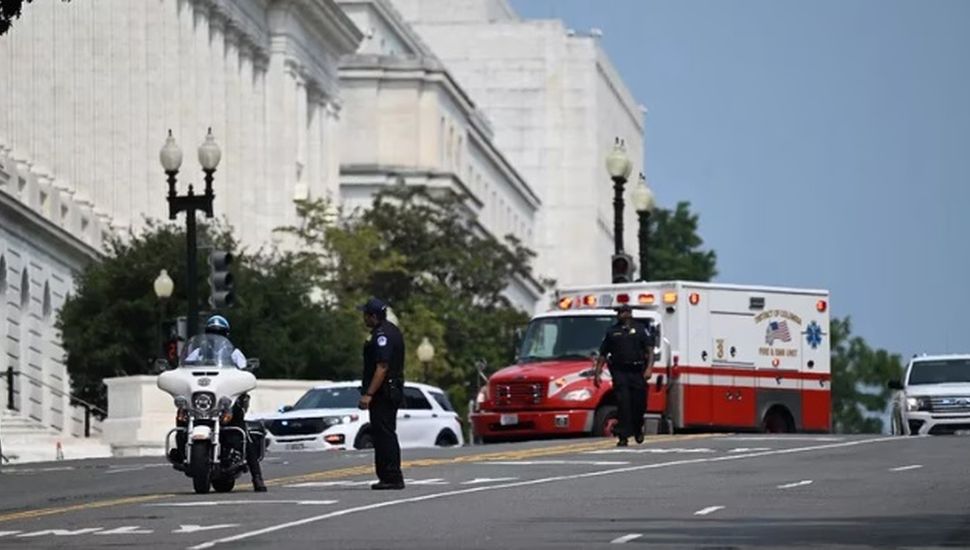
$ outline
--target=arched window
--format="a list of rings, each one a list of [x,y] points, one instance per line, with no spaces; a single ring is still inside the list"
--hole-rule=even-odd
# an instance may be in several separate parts
[[[21,297],[20,303],[22,311],[28,308],[30,299],[29,278],[28,272],[26,268],[22,269],[22,274],[20,287]]]

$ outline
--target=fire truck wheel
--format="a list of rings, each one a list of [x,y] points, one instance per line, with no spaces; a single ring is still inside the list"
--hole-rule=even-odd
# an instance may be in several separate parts
[[[599,437],[612,437],[613,433],[613,427],[616,425],[618,417],[617,407],[614,405],[602,405],[596,412],[594,416],[593,429],[593,435]]]
[[[791,433],[795,432],[794,420],[786,408],[779,406],[774,406],[766,414],[762,425],[763,431],[769,433]]]

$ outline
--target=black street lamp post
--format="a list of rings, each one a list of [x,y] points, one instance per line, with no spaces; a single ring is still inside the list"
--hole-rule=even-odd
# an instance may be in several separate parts
[[[645,281],[649,280],[648,259],[649,219],[655,206],[655,200],[653,194],[648,185],[644,175],[641,173],[638,185],[634,189],[632,195],[632,201],[637,212],[639,220],[638,241],[639,248],[640,280]]]
[[[176,190],[177,176],[182,160],[182,152],[174,139],[170,129],[167,140],[160,153],[160,160],[167,177],[169,189],[167,198],[169,206],[169,219],[175,220],[179,212],[186,212],[187,264],[187,283],[186,292],[188,303],[187,326],[187,337],[193,337],[198,331],[197,265],[196,210],[204,212],[207,218],[212,218],[214,194],[212,189],[213,175],[221,158],[221,152],[209,128],[206,138],[198,150],[198,157],[204,173],[205,191],[203,195],[196,195],[191,184],[186,195],[177,195]]]
[[[614,197],[613,201],[614,211],[614,254],[618,255],[624,253],[623,238],[623,219],[624,201],[623,196],[624,188],[632,168],[631,163],[626,153],[624,142],[616,137],[613,149],[606,159],[606,166],[614,185]]]

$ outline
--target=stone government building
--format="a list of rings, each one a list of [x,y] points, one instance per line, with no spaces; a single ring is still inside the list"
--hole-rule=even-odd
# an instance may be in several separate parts
[[[78,271],[98,258],[105,236],[142,228],[145,219],[167,216],[164,177],[157,156],[169,127],[185,152],[179,185],[202,180],[194,152],[210,125],[224,155],[215,176],[216,214],[227,218],[243,244],[255,247],[273,240],[272,229],[297,222],[294,199],[326,197],[347,207],[366,206],[379,187],[400,181],[467,193],[467,212],[479,231],[499,237],[511,233],[539,252],[535,273],[569,284],[589,283],[607,278],[611,242],[610,185],[602,162],[615,134],[626,139],[637,171],[643,135],[643,115],[593,36],[578,36],[556,21],[521,21],[505,0],[88,0],[24,4],[23,15],[0,41],[0,205],[0,372],[10,367],[25,374],[14,381],[16,413],[4,410],[3,423],[27,423],[48,434],[80,435],[80,416],[68,401],[69,382],[54,321]],[[512,301],[527,312],[546,305],[537,281],[517,278],[506,291]],[[633,214],[628,212],[626,242],[633,243]]]

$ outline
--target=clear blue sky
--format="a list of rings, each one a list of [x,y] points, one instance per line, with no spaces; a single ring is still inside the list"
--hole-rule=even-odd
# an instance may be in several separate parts
[[[687,200],[700,215],[702,238],[718,253],[719,282],[822,287],[832,291],[832,314],[852,317],[855,332],[871,344],[900,354],[970,351],[970,109],[970,1],[964,0],[663,0],[511,0],[523,18],[559,18],[578,31],[602,28],[602,44],[638,100],[647,106],[645,159],[647,176],[664,207]]]

